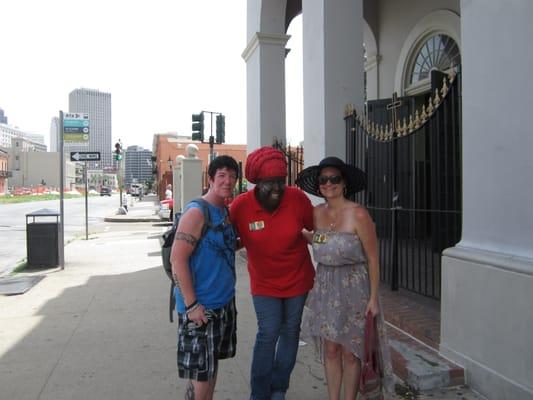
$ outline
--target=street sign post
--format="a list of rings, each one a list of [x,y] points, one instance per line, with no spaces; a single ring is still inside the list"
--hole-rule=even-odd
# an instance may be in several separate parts
[[[100,152],[89,152],[80,151],[76,152],[70,152],[70,160],[73,161],[99,161],[100,159]]]
[[[89,113],[64,113],[63,126],[63,138],[65,142],[88,142],[89,140],[90,129],[89,126]]]
[[[82,151],[78,151],[76,152],[70,152],[70,160],[76,162],[84,162],[84,171],[85,193],[85,214],[86,236],[86,240],[88,240],[88,189],[87,168],[88,170],[87,161],[100,161],[100,152]]]

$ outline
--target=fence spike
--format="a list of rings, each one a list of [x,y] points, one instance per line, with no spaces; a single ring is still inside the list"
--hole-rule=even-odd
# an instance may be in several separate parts
[[[417,129],[420,127],[420,122],[418,110],[416,110],[415,113],[414,128]]]
[[[448,75],[448,77],[450,84],[452,84],[456,77],[456,72],[454,68],[452,68]]]
[[[409,133],[411,133],[413,130],[414,126],[413,122],[413,118],[412,115],[409,115],[409,119],[408,128]]]
[[[443,77],[443,84],[441,90],[441,94],[443,99],[445,97],[447,93],[449,88],[448,89],[447,82],[447,78],[445,77]]]
[[[435,96],[433,102],[434,100],[434,105],[436,108],[440,104],[441,98],[440,100],[439,92],[438,88],[435,88]]]
[[[421,122],[422,124],[425,123],[428,118],[428,116],[425,109],[425,105],[423,103],[422,106],[421,110],[422,110],[420,117],[421,117]]]
[[[428,113],[428,117],[432,115],[434,111],[433,102],[433,100],[430,94],[428,101],[427,111]]]
[[[409,130],[408,125],[407,118],[404,117],[403,122],[403,135],[406,136],[408,134]]]

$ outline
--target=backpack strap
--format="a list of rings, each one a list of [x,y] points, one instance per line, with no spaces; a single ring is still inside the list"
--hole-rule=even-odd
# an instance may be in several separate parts
[[[174,292],[175,284],[173,280],[171,280],[170,290],[169,303],[169,319],[172,324],[174,322],[173,317],[176,301],[175,300]]]
[[[193,202],[200,205],[202,210],[202,213],[204,217],[204,222],[198,242],[201,241],[208,229],[212,228],[211,217],[209,209],[209,203],[204,199],[200,197],[200,198],[195,199],[191,200],[191,204]]]
[[[198,242],[199,243],[203,238],[208,229],[212,228],[211,219],[208,203],[206,200],[200,197],[196,199],[191,200],[190,203],[194,202],[195,203],[201,206],[202,213],[204,216],[204,222]],[[169,319],[172,324],[173,321],[173,315],[176,303],[174,294],[175,284],[171,277],[170,295],[169,302]],[[177,226],[175,228],[177,231]]]

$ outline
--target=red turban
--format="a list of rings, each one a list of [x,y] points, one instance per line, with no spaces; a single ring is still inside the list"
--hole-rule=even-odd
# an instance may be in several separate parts
[[[245,176],[248,181],[255,184],[259,180],[277,177],[287,177],[287,164],[285,155],[281,151],[274,148],[265,146],[255,150],[249,154],[246,161]]]

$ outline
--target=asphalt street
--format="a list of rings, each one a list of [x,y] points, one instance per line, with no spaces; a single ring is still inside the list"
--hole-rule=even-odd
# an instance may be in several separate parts
[[[59,200],[49,200],[10,204],[0,204],[0,249],[0,276],[8,272],[26,258],[26,214],[45,208],[55,210],[59,213]],[[105,217],[115,212],[118,207],[119,199],[118,195],[110,196],[89,196],[88,201],[88,219],[89,233],[95,233],[103,229]],[[76,237],[85,235],[85,198],[81,195],[80,198],[66,199],[64,203],[65,221],[65,244]],[[46,221],[38,217],[36,221]]]

